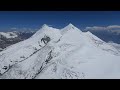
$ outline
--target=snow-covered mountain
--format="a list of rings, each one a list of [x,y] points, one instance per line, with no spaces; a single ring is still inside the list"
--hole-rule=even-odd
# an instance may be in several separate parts
[[[120,51],[120,44],[115,43],[111,42],[107,43],[113,46],[119,51]]]
[[[52,27],[50,27],[45,24],[35,34],[28,39],[15,44],[8,47],[4,51],[0,52],[0,78],[3,79],[78,79],[99,78],[120,78],[120,52],[116,48],[100,39],[91,33],[89,32],[83,32],[72,24],[70,24],[64,28],[60,30]]]
[[[108,42],[112,41],[112,42],[120,44],[120,29],[114,30],[116,29],[109,29],[111,30],[107,29],[109,30],[105,30],[102,28],[99,30],[95,29],[97,30],[95,30],[91,28],[89,29],[89,28],[82,31],[89,31],[98,37],[106,42]]]

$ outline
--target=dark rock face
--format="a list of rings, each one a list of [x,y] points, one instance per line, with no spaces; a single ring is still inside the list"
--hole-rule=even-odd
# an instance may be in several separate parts
[[[0,36],[0,49],[1,47],[0,51],[3,51],[1,50],[9,46],[24,40],[27,39],[32,36],[35,32],[16,32],[16,33],[18,37],[12,38],[6,38],[5,36],[1,35]]]
[[[44,38],[41,39],[41,43],[42,41],[46,44],[50,41],[50,37],[49,37],[45,35]]]

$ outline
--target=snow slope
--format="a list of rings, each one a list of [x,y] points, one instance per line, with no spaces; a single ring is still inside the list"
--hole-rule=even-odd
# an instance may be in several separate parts
[[[114,46],[119,52],[120,50],[120,44],[115,43],[111,42],[108,43],[108,44]]]
[[[60,30],[55,28],[50,27],[45,24],[46,25],[43,25],[41,29],[36,32],[33,36],[26,40],[10,46],[0,53],[0,78],[5,79],[57,79],[79,79],[98,78],[120,78],[120,52],[115,48],[111,45],[108,44],[91,33],[89,32],[83,32],[73,25],[71,24]]]

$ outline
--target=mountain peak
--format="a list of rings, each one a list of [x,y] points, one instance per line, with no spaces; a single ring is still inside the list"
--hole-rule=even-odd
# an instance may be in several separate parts
[[[83,32],[72,24],[70,22],[67,26],[62,29],[61,30],[62,35],[63,34],[69,31],[72,31]]]
[[[49,26],[47,24],[43,24],[42,28],[48,28]]]
[[[61,31],[58,29],[53,28],[45,24],[44,24],[40,30],[35,33],[32,37],[26,40],[20,42],[9,47],[8,47],[1,52],[0,53],[0,79],[91,79],[99,79],[103,78],[103,79],[107,78],[109,79],[111,78],[120,79],[120,60],[119,51],[112,46],[106,43],[102,42],[89,32],[82,33],[82,31],[70,23],[69,25],[64,28],[62,32],[63,33],[61,36]]]
[[[70,28],[74,28],[75,26],[73,24],[69,23],[66,27],[68,28],[69,27]]]

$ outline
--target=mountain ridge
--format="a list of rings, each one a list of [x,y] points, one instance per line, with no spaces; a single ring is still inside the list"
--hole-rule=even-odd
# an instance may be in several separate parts
[[[120,78],[120,70],[119,72],[120,66],[119,67],[120,62],[119,60],[120,56],[120,52],[112,46],[103,41],[94,35],[90,32],[83,32],[78,29],[78,28],[71,24],[69,24],[69,25],[62,29],[63,31],[64,29],[64,34],[61,30],[44,25],[43,26],[42,28],[37,31],[34,35],[27,39],[11,46],[9,47],[5,50],[1,52],[0,53],[0,78],[5,79],[47,79],[45,78],[52,79],[77,79],[98,78]]]

